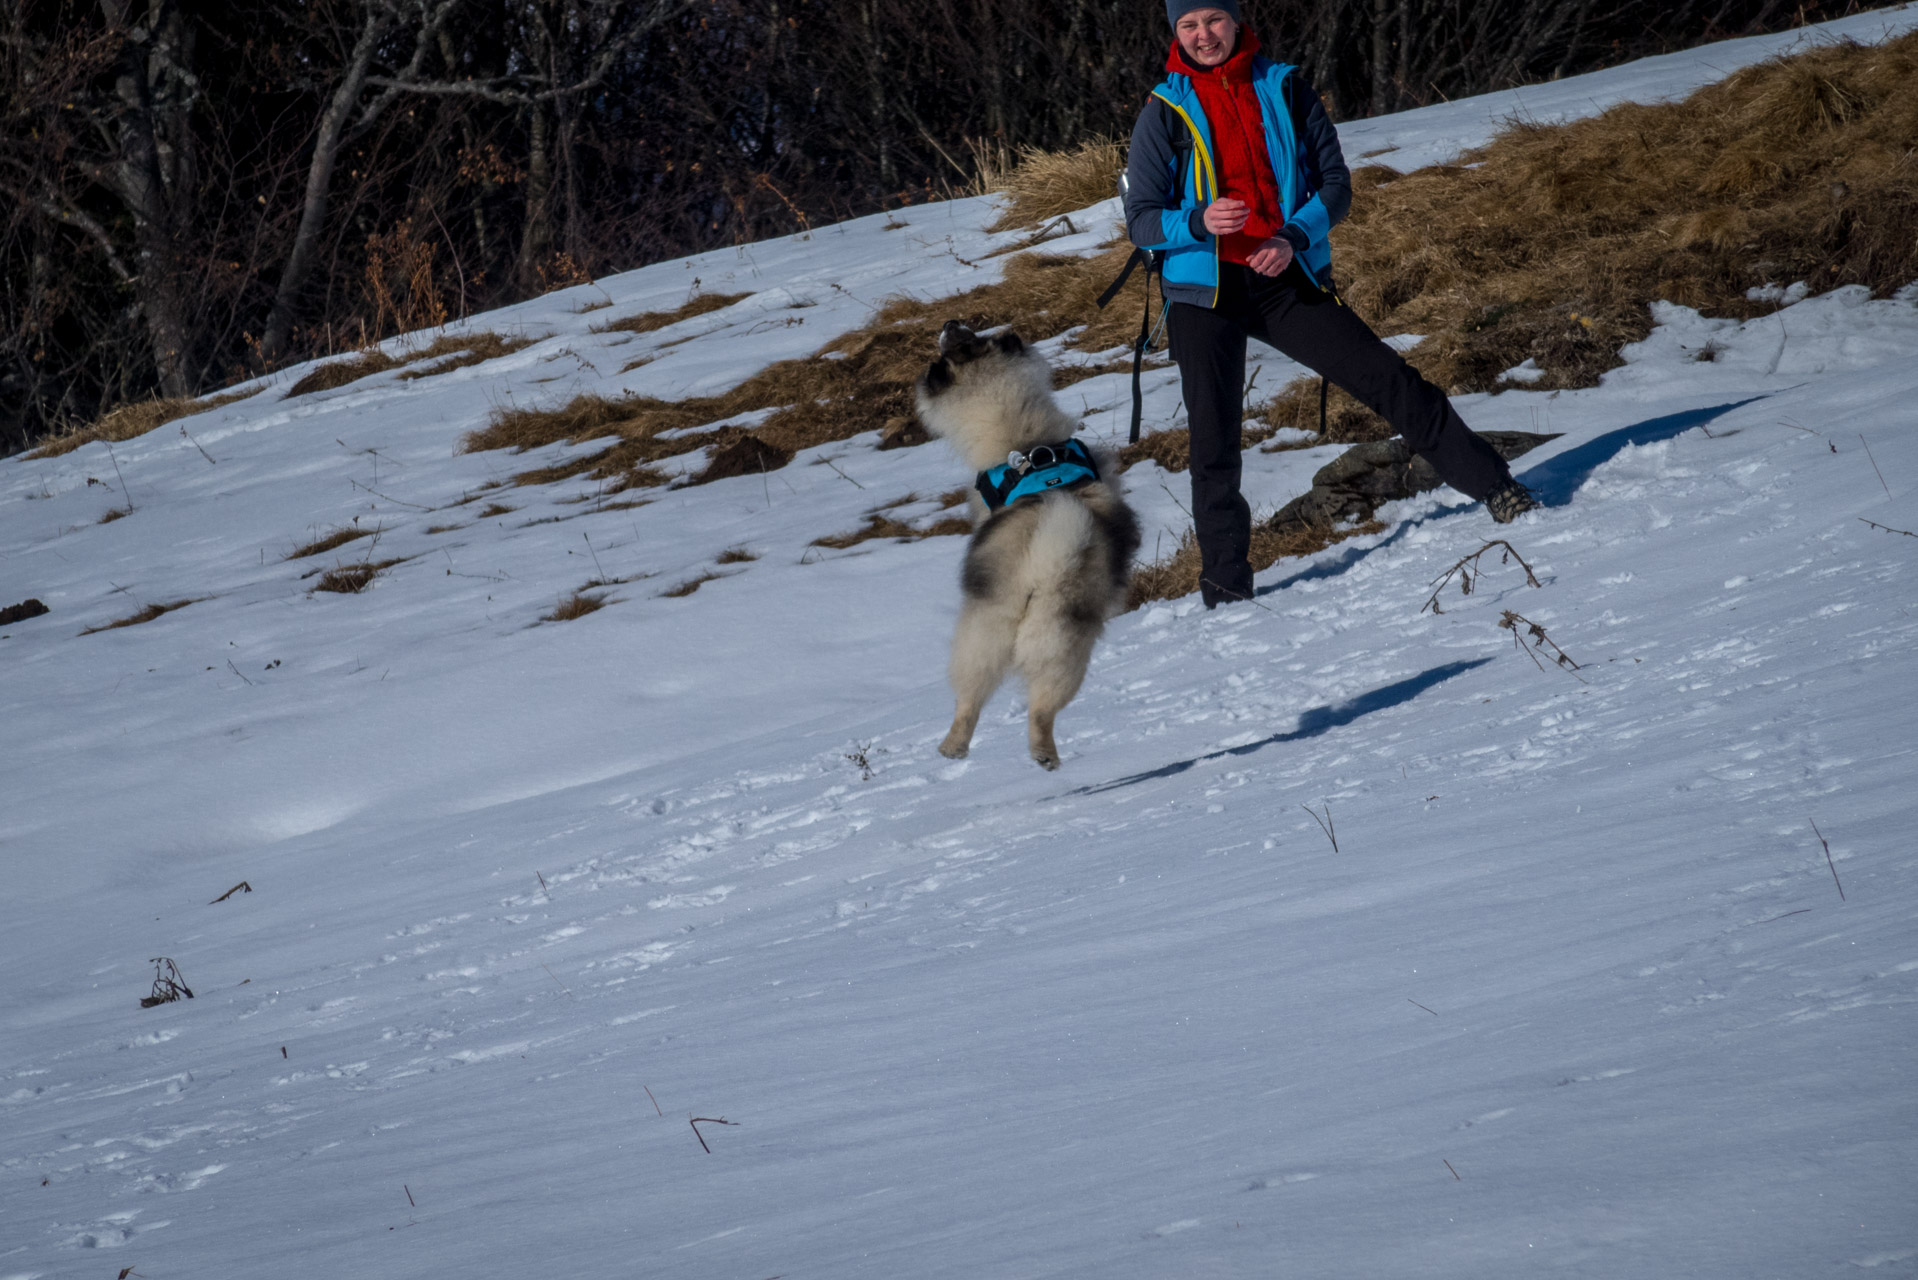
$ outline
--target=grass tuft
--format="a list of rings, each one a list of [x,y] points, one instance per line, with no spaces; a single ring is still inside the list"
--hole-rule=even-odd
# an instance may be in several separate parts
[[[551,614],[543,616],[542,621],[556,622],[575,620],[604,608],[608,597],[602,592],[594,592],[582,589],[562,598]]]
[[[703,583],[727,576],[714,572],[704,572],[659,594],[664,598],[683,598],[696,592]]]
[[[423,347],[394,356],[373,347],[346,358],[322,363],[288,389],[285,399],[340,387],[375,374],[429,360],[440,362],[422,369],[410,369],[400,377],[407,379],[427,377],[498,358],[529,346],[538,339],[523,336],[507,337],[491,332],[442,334]]]
[[[355,540],[375,534],[377,530],[353,526],[343,526],[297,548],[283,558],[287,560],[300,559],[332,550]]]
[[[259,387],[251,390],[221,394],[205,398],[158,398],[121,405],[87,425],[47,439],[25,456],[29,458],[43,458],[63,455],[94,441],[120,442],[141,436],[178,419],[218,408],[257,394]]]
[[[336,567],[325,572],[312,590],[346,594],[357,594],[366,590],[383,571],[401,562],[401,558],[376,562],[366,561]]]
[[[624,332],[638,334],[652,332],[687,319],[722,309],[749,297],[750,293],[699,293],[676,309],[647,312],[611,321],[593,328],[594,332]]]
[[[1011,169],[999,178],[995,188],[1008,197],[1007,207],[989,230],[998,231],[1036,225],[1053,218],[1080,210],[1117,195],[1117,183],[1125,162],[1125,146],[1113,138],[1096,138],[1065,151],[1048,152],[1033,148],[1023,149]]]
[[[154,620],[170,612],[183,608],[196,601],[192,599],[183,599],[167,603],[150,603],[135,613],[108,623],[103,626],[86,628],[79,634],[84,635],[94,634],[102,631],[140,625]]]

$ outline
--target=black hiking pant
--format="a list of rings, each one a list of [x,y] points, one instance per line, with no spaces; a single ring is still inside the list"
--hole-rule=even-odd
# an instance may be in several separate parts
[[[1206,604],[1252,597],[1253,577],[1249,563],[1250,509],[1241,493],[1243,394],[1248,337],[1255,337],[1336,384],[1385,419],[1447,483],[1474,499],[1483,498],[1511,475],[1505,460],[1462,421],[1443,392],[1421,376],[1350,308],[1315,287],[1295,263],[1275,278],[1260,276],[1244,266],[1223,261],[1217,305],[1211,308],[1174,301],[1168,320],[1170,352],[1179,367],[1190,428],[1190,467],[1195,530],[1202,557],[1202,596]]]

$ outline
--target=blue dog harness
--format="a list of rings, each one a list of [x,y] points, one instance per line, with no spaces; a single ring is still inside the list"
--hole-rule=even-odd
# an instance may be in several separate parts
[[[995,511],[1024,498],[1040,495],[1050,490],[1071,490],[1099,479],[1095,460],[1086,446],[1074,438],[1061,444],[1036,446],[1027,454],[1012,451],[1007,463],[978,473],[975,486],[989,509]]]

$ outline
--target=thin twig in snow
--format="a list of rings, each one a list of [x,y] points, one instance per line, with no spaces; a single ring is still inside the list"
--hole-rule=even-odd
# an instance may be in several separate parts
[[[1452,1173],[1456,1180],[1462,1180],[1453,1167],[1449,1164],[1449,1160],[1441,1160]]]
[[[701,1123],[714,1123],[722,1125],[737,1126],[738,1122],[731,1122],[721,1118],[714,1118],[699,1117],[690,1119],[689,1123],[704,1150],[711,1155],[711,1149],[696,1126]]]
[[[189,441],[202,455],[211,464],[217,465],[217,462],[186,430],[182,425],[179,429],[181,435]]]
[[[1815,834],[1819,839],[1823,848],[1836,886],[1841,896],[1841,902],[1846,899],[1829,847],[1828,843],[1819,831],[1814,819],[1811,823]]]
[[[1412,1003],[1416,1006],[1433,1015],[1438,1016],[1436,1012],[1414,1000],[1408,998],[1408,1002]]]
[[[1860,517],[1861,521],[1876,529],[1910,537],[1918,537],[1918,533],[1894,528],[1889,526],[1882,525],[1864,518]]]
[[[829,458],[821,459],[836,473],[863,491],[865,486],[841,470],[833,459]]]
[[[1874,470],[1880,480],[1888,498],[1892,497],[1888,486],[1871,453],[1868,443],[1862,433],[1859,437]]]
[[[1318,823],[1332,845],[1334,852],[1338,853],[1338,849],[1329,802],[1324,800],[1325,812],[1323,819],[1319,814],[1302,803],[1301,807]]]
[[[663,1117],[663,1112],[660,1108],[655,1097],[651,1093],[650,1088],[642,1084],[642,1087],[655,1106],[656,1112],[659,1116]]]

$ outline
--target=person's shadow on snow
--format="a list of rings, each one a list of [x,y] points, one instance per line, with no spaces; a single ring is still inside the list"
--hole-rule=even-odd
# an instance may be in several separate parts
[[[1579,488],[1589,479],[1598,467],[1630,446],[1641,446],[1670,439],[1694,427],[1702,427],[1734,409],[1767,397],[1761,396],[1651,418],[1608,432],[1557,454],[1518,476],[1520,482],[1533,491],[1545,508],[1567,506]]]

